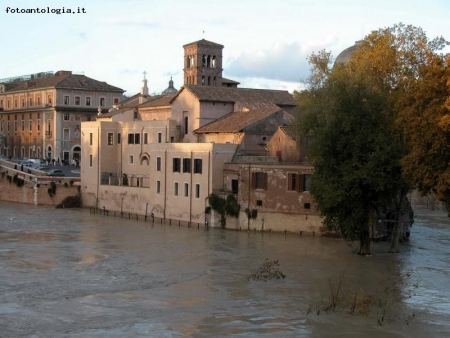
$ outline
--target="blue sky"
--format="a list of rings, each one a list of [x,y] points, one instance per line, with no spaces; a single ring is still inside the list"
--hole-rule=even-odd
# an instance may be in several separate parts
[[[307,57],[311,52],[326,49],[335,57],[343,50],[372,31],[402,22],[423,28],[430,39],[441,35],[450,41],[450,0],[382,0],[374,1],[352,0],[228,0],[224,1],[174,0],[32,0],[2,0],[0,10],[1,47],[0,58],[0,78],[16,76],[46,71],[71,70],[122,88],[131,96],[140,90],[143,71],[147,72],[149,92],[160,92],[166,88],[171,75],[176,88],[181,88],[183,79],[183,45],[203,38],[224,45],[223,56],[223,76],[241,82],[240,87],[294,90],[302,88],[301,81],[307,77],[309,72]],[[29,8],[72,9],[85,8],[86,14],[28,14],[6,13],[6,7],[24,9]]]

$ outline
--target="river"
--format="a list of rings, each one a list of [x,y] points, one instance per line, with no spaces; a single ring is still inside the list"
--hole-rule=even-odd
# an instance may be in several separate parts
[[[146,222],[92,214],[86,209],[58,209],[0,202],[0,337],[223,337],[232,335],[242,337],[450,337],[450,222],[442,211],[417,210],[409,244],[401,244],[399,254],[388,254],[389,243],[372,243],[372,256],[361,257],[353,253],[354,247],[341,240],[307,236],[229,231]],[[285,279],[255,280],[247,278],[267,260],[271,262],[277,260]],[[334,312],[330,307],[332,295],[338,295]]]

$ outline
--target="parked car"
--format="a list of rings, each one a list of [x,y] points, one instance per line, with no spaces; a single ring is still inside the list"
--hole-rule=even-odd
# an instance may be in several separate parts
[[[39,166],[34,169],[38,170],[43,171],[47,171],[50,169],[46,166]]]
[[[65,176],[64,172],[62,170],[58,169],[52,169],[47,172],[47,176],[58,176],[62,177]]]
[[[34,163],[30,161],[24,161],[26,162],[22,162],[21,165],[22,166],[23,164],[23,167],[34,168],[32,169],[36,168],[36,167],[35,163]]]

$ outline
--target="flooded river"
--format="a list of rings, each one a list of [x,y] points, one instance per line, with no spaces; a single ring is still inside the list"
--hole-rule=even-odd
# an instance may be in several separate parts
[[[222,337],[232,335],[242,337],[450,337],[450,223],[444,213],[416,209],[416,219],[409,244],[400,246],[401,254],[388,254],[389,243],[373,243],[371,257],[360,257],[352,253],[352,247],[341,240],[304,236],[226,231],[138,221],[90,214],[88,210],[57,209],[0,202],[0,337]],[[262,281],[247,278],[266,261],[278,260],[280,269],[287,278]],[[338,295],[334,312],[330,307],[332,295]]]

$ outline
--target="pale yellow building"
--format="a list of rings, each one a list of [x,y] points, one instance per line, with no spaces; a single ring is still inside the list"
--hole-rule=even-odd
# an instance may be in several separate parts
[[[69,71],[59,71],[55,73],[47,72],[4,79],[0,79],[0,133],[2,141],[1,154],[8,157],[17,158],[43,158],[57,159],[69,161],[80,157],[81,151],[80,137],[81,133],[81,122],[91,120],[100,112],[105,112],[122,99],[123,90],[100,81],[95,80],[84,75],[73,74]]]

